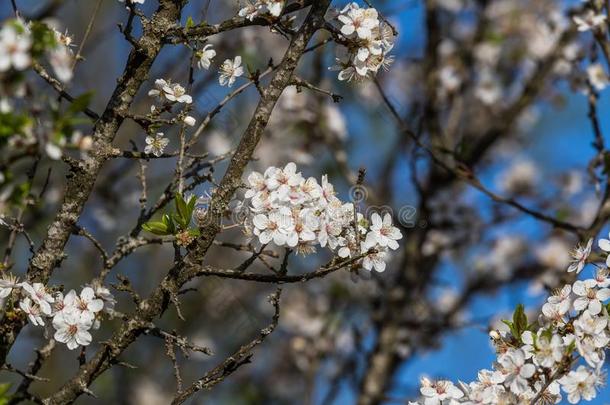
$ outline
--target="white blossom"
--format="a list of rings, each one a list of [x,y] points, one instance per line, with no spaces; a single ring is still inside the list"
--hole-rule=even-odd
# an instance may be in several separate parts
[[[610,269],[606,268],[597,268],[596,271],[594,278],[595,283],[598,288],[605,288],[609,286],[610,286]]]
[[[598,268],[593,279],[578,280],[555,291],[542,308],[543,316],[539,318],[539,324],[527,322],[528,330],[522,331],[519,337],[513,336],[516,327],[523,328],[510,322],[512,332],[491,331],[490,335],[498,353],[495,371],[483,370],[479,373],[479,380],[468,384],[459,383],[465,397],[453,403],[478,404],[531,404],[535,397],[538,404],[556,404],[562,400],[560,388],[568,394],[568,402],[573,403],[592,400],[597,394],[597,387],[604,383],[605,374],[601,369],[606,359],[606,350],[610,344],[609,315],[602,302],[610,298],[609,280],[610,268]],[[592,244],[589,240],[585,247],[578,247],[573,255],[574,261],[570,272],[583,270],[578,266],[585,262]],[[422,381],[422,387],[427,393],[431,385],[430,381]],[[602,249],[610,242],[602,239],[599,244]],[[578,367],[574,370],[565,370],[566,364]]]
[[[554,365],[562,360],[565,349],[561,337],[554,334],[549,337],[548,335],[544,334],[541,328],[536,335],[529,331],[527,331],[522,334],[522,341],[526,344],[523,348],[527,358],[531,357],[536,365],[548,368],[553,367]]]
[[[607,288],[597,289],[597,284],[595,280],[589,279],[585,280],[577,280],[574,284],[572,290],[574,294],[578,296],[574,302],[574,309],[580,311],[586,309],[592,315],[596,315],[600,313],[602,308],[602,302],[608,300],[610,297],[610,289]]]
[[[448,404],[452,405],[457,403],[457,400],[463,397],[465,394],[450,381],[445,380],[431,381],[426,378],[422,378],[420,391],[424,399],[424,405],[437,405]]]
[[[597,91],[601,91],[608,85],[609,81],[608,77],[602,65],[598,63],[596,63],[588,66],[586,70],[589,82]]]
[[[192,104],[192,98],[190,95],[186,94],[186,90],[181,85],[176,83],[172,83],[163,79],[156,79],[155,82],[155,89],[150,90],[148,94],[149,96],[158,98],[160,101],[164,102],[175,103],[175,102],[188,104]]]
[[[580,273],[584,267],[587,259],[590,254],[592,245],[593,239],[589,239],[585,246],[579,246],[571,252],[572,259],[573,259],[567,271],[572,272]]]
[[[372,223],[370,227],[371,231],[367,234],[366,245],[370,247],[378,244],[383,247],[388,247],[394,250],[398,248],[397,240],[402,239],[402,234],[399,229],[392,225],[392,218],[388,212],[384,215],[383,222],[379,214],[373,213],[371,217]]]
[[[162,156],[165,148],[169,143],[169,139],[165,138],[163,133],[159,132],[154,136],[147,136],[145,140],[146,144],[144,151],[147,154],[152,154],[158,157]]]
[[[268,177],[268,174],[263,175],[257,172],[251,172],[248,177],[247,180],[250,187],[245,194],[245,198],[249,199],[258,196],[266,190],[267,190],[267,187],[265,179]],[[276,169],[274,168],[270,168],[266,170]]]
[[[559,290],[548,298],[547,301],[543,306],[542,311],[547,317],[552,318],[548,314],[554,313],[555,311],[561,315],[566,314],[570,310],[572,303],[572,296],[571,298],[572,287],[569,285],[565,285]]]
[[[5,23],[0,32],[0,72],[5,72],[12,68],[19,71],[23,70],[29,67],[31,63],[30,49],[32,44],[29,32],[18,19]]]
[[[285,212],[275,211],[277,212],[271,212],[269,215],[259,214],[253,217],[253,223],[255,227],[254,231],[255,235],[259,236],[259,240],[264,244],[272,241],[277,245],[282,247],[285,243],[292,247],[296,246],[295,238],[291,235],[294,233],[294,225],[291,216]]]
[[[210,68],[212,60],[216,55],[216,51],[213,49],[211,44],[206,44],[201,51],[200,50],[197,54],[198,59],[197,64],[199,68],[207,70]]]
[[[239,10],[238,15],[251,21],[259,14],[260,5],[258,1],[257,0],[254,4],[248,0],[246,0],[246,5]]]
[[[49,52],[49,61],[56,75],[59,80],[65,83],[69,82],[72,79],[73,75],[72,67],[74,59],[74,56],[72,52],[68,47],[60,46]]]
[[[527,388],[527,379],[533,375],[536,369],[534,365],[530,363],[526,363],[525,354],[522,349],[511,349],[497,359],[501,368],[500,370],[504,376],[504,383],[508,385],[511,391],[517,395],[523,393]]]
[[[268,14],[274,17],[279,17],[281,14],[284,6],[285,0],[255,0],[254,2],[247,0],[245,6],[241,8],[238,14],[241,17],[243,17],[251,21],[256,17],[260,15]]]
[[[196,120],[194,117],[190,116],[187,115],[183,120],[184,124],[191,127],[195,126],[196,122]]]
[[[341,33],[346,36],[349,36],[355,33],[360,39],[370,39],[373,33],[372,32],[373,28],[379,25],[378,15],[376,10],[374,8],[362,9],[355,3],[350,3],[342,10],[340,15],[336,18],[344,25],[341,28]]]
[[[573,16],[573,20],[577,27],[578,31],[582,32],[591,30],[595,29],[605,23],[607,17],[603,14],[596,14],[592,9],[588,9],[582,14]]]
[[[48,292],[46,287],[41,283],[35,283],[32,285],[24,281],[21,285],[23,289],[29,296],[34,303],[40,307],[42,313],[46,315],[52,315],[52,309],[50,304],[54,303],[54,298]]]
[[[232,60],[227,58],[223,63],[220,68],[220,73],[219,82],[221,86],[229,85],[227,87],[232,87],[238,77],[242,76],[244,72],[244,69],[241,65],[242,61],[241,56],[237,56]]]
[[[266,9],[270,15],[274,16],[275,17],[279,17],[281,14],[284,4],[284,0],[263,0],[264,9]]]
[[[58,160],[62,158],[63,152],[62,147],[54,143],[55,142],[47,141],[45,145],[45,151],[48,157],[52,159],[53,160]]]
[[[31,323],[36,326],[44,326],[45,324],[42,318],[43,313],[39,305],[31,300],[29,297],[27,297],[19,301],[19,305],[21,309],[26,313]]]
[[[114,311],[114,307],[116,303],[116,300],[113,295],[108,288],[103,285],[98,281],[94,281],[90,286],[94,290],[95,296],[103,302],[103,311],[112,314]]]
[[[73,68],[75,60],[74,54],[69,46],[72,42],[71,37],[56,30],[54,30],[55,37],[57,42],[56,46],[48,51],[48,58],[55,74],[59,80],[65,83],[69,82],[73,76]]]
[[[69,308],[68,312],[73,312],[79,316],[82,320],[92,320],[95,318],[95,314],[103,309],[105,303],[100,299],[96,298],[94,290],[90,287],[85,287],[78,296],[75,291],[71,290],[64,298],[64,304]]]
[[[0,300],[5,298],[9,296],[13,289],[20,288],[21,286],[16,277],[9,273],[3,273],[0,279]]]
[[[469,397],[474,400],[478,400],[483,403],[487,404],[491,404],[497,401],[500,395],[502,395],[505,391],[505,387],[501,384],[504,380],[504,376],[499,371],[481,370],[478,374],[478,381],[470,384],[471,391]]]
[[[574,321],[574,333],[576,346],[579,352],[590,365],[598,365],[604,358],[603,353],[599,350],[606,346],[610,341],[606,328],[608,324],[608,320],[603,316],[597,316],[591,315],[587,310]]]
[[[596,395],[596,387],[600,381],[600,377],[582,365],[575,370],[571,371],[559,380],[563,390],[568,394],[568,401],[573,404],[579,403],[583,399],[589,401],[593,399]]]
[[[478,78],[474,94],[483,104],[491,106],[497,103],[501,99],[503,92],[499,79],[490,69],[482,69]]]
[[[53,319],[53,326],[56,330],[54,337],[56,341],[67,344],[68,349],[72,350],[79,346],[86,346],[90,344],[92,340],[92,335],[88,332],[92,325],[92,319],[85,318],[85,320],[76,313],[67,311],[61,313]]]
[[[383,272],[386,267],[386,262],[387,256],[386,252],[380,248],[376,253],[371,253],[365,256],[362,260],[362,265],[365,269],[370,271],[373,269],[378,272]],[[362,253],[366,253],[368,244],[366,243],[362,243]]]

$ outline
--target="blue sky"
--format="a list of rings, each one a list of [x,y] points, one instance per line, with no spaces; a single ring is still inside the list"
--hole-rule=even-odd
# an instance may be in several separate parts
[[[594,153],[591,146],[592,134],[590,122],[587,117],[588,108],[586,96],[572,92],[564,86],[561,93],[566,99],[565,105],[559,109],[544,105],[537,107],[538,120],[528,133],[527,141],[520,153],[536,162],[542,171],[542,179],[547,174],[574,169],[583,170]],[[417,356],[401,367],[395,378],[393,390],[388,393],[388,397],[403,400],[417,396],[419,378],[423,375],[453,380],[472,381],[476,379],[478,370],[485,368],[490,369],[496,358],[484,324],[461,329],[446,336],[439,350],[427,352]],[[499,313],[510,314],[519,302],[535,306],[545,301],[545,296],[533,297],[527,293],[527,283],[518,283],[505,288],[494,295],[477,298],[469,308],[470,317],[476,319],[486,318]],[[422,9],[417,5],[408,8],[395,17],[401,32],[397,49],[398,54],[416,56],[421,51],[422,37]],[[602,93],[598,105],[598,113],[606,143],[610,129],[610,103],[607,91]],[[353,167],[358,167],[358,163],[365,162],[376,163],[367,153],[372,145],[364,143],[359,146],[355,152]],[[533,237],[540,233],[536,222],[525,219],[513,231]],[[348,115],[352,137],[362,135],[361,121],[366,121],[367,117]],[[353,403],[355,393],[345,386],[335,404]],[[609,404],[610,388],[605,388],[591,404]],[[492,171],[482,178],[492,183],[497,171]],[[397,171],[403,173],[401,179],[405,178],[406,165]],[[401,197],[409,201],[408,191]],[[448,268],[440,273],[453,274]],[[378,141],[384,147],[384,139]],[[401,402],[387,401],[388,404]],[[487,197],[479,196],[483,201]]]
[[[560,110],[541,106],[539,120],[530,133],[530,140],[524,152],[539,164],[543,171],[554,172],[560,169],[573,168],[582,168],[593,154],[590,144],[592,138],[590,124],[587,118],[587,104],[584,95],[568,93],[566,88],[567,104]],[[397,375],[394,389],[389,395],[393,397],[403,398],[415,394],[420,376],[424,374],[456,380],[470,381],[476,378],[477,369],[490,368],[495,357],[485,330],[478,327],[469,327],[448,335],[443,341],[442,349],[420,355],[413,361],[403,367]],[[401,55],[409,55],[416,56],[420,53],[423,42],[422,34],[422,12],[419,2],[406,0],[413,4],[394,17],[398,23],[401,32],[396,52]],[[518,302],[535,303],[541,301],[525,294],[524,284],[508,287],[493,297],[485,297],[475,300],[469,311],[476,318],[499,312],[510,312]],[[345,109],[351,136],[358,140],[363,136],[361,122],[370,118],[360,116],[355,110]],[[363,164],[372,164],[374,173],[375,160],[368,155],[370,145],[363,144],[354,146],[352,166],[356,168]],[[610,103],[607,92],[602,94],[598,109],[604,134],[610,133]],[[345,388],[335,403],[350,403],[354,393]],[[590,404],[606,404],[610,395],[610,389],[606,389]],[[520,231],[529,234],[536,234],[536,228],[527,220]],[[4,1],[0,8],[0,16],[7,16],[10,12],[8,1]],[[389,137],[383,136],[375,142],[387,143]],[[18,2],[26,6],[36,2],[27,0]],[[409,201],[408,190],[400,196]]]

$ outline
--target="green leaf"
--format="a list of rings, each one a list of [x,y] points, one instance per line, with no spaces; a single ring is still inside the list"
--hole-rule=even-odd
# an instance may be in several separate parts
[[[197,198],[193,195],[192,195],[187,203],[187,207],[189,210],[189,218],[191,218],[197,201]]]
[[[551,328],[547,328],[545,329],[544,329],[541,335],[542,336],[543,336],[550,342],[554,334],[553,330]]]
[[[510,331],[513,336],[516,336],[517,334],[513,323],[507,320],[502,320],[503,323],[508,326]]]
[[[182,196],[183,195],[177,194],[175,196],[175,202],[176,210],[178,214],[182,219],[187,219],[190,223],[190,218],[189,216],[187,204],[184,200]]]
[[[188,222],[185,221],[180,214],[176,213],[175,213],[171,215],[171,217],[176,224],[179,225],[179,229],[182,230],[186,229],[188,226]]]
[[[492,31],[486,33],[486,41],[495,44],[500,44],[502,43],[504,39],[502,35],[498,32]]]
[[[522,333],[528,329],[528,323],[527,316],[525,313],[524,307],[522,304],[518,304],[513,314],[513,324],[516,334],[517,332],[516,338],[519,339]]]
[[[189,235],[193,236],[194,237],[199,237],[201,234],[200,230],[197,228],[192,228],[188,230]]]
[[[186,23],[186,29],[188,29],[192,28],[195,24],[191,16],[188,16]]]
[[[538,321],[535,321],[527,326],[526,330],[533,331],[531,332],[535,332],[539,329],[539,325]]]
[[[183,230],[187,229],[191,221],[192,216],[196,202],[196,196],[190,196],[188,202],[185,201],[182,195],[176,193],[175,198],[175,203],[177,214],[173,217]]]
[[[146,223],[142,225],[142,229],[157,235],[169,235],[168,229],[167,225],[161,222],[152,222],[152,221]]]
[[[87,92],[75,98],[73,102],[69,106],[67,111],[73,115],[82,112],[87,109],[91,101],[93,96],[93,92]]]
[[[15,187],[9,197],[9,201],[13,204],[17,206],[22,207],[27,203],[28,196],[30,195],[31,187],[31,182],[24,182]]]
[[[176,230],[176,228],[173,220],[168,214],[164,214],[162,217],[162,222],[166,225],[168,233],[171,234],[175,234]]]
[[[9,389],[10,391],[11,383],[1,383],[0,386],[0,405],[7,405],[9,402],[12,396],[8,393]]]
[[[18,114],[11,112],[4,113],[0,112],[0,138],[7,138],[16,135],[25,135],[29,126],[31,126],[31,119],[27,115],[23,114]],[[4,139],[2,139],[1,142],[4,142]]]
[[[29,28],[31,33],[32,41],[31,53],[35,57],[41,56],[47,50],[56,48],[58,45],[54,31],[48,27],[45,23],[38,21],[30,21]]]

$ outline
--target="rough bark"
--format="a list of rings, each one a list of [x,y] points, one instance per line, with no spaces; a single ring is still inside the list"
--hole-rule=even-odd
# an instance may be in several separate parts
[[[114,364],[123,351],[140,336],[152,320],[164,313],[171,300],[184,284],[196,276],[204,256],[221,229],[219,220],[237,188],[241,183],[242,174],[250,160],[267,124],[276,103],[284,89],[289,85],[299,60],[312,36],[324,22],[324,15],[331,0],[320,0],[313,5],[302,26],[292,40],[271,82],[263,91],[256,109],[221,182],[212,199],[200,237],[193,248],[182,261],[172,268],[160,284],[149,297],[141,302],[135,314],[124,322],[123,326],[113,336],[89,361],[81,366],[78,373],[54,394],[44,400],[44,404],[64,404],[71,403],[83,393],[87,391],[90,384],[102,373]]]
[[[78,162],[71,170],[69,174],[62,204],[56,216],[48,228],[47,233],[41,246],[32,258],[27,273],[27,281],[46,283],[54,269],[59,266],[64,257],[64,248],[77,222],[94,187],[96,179],[103,165],[112,155],[112,142],[141,85],[148,77],[149,70],[162,47],[166,31],[174,27],[179,19],[180,13],[185,1],[162,0],[150,23],[144,26],[144,32],[136,47],[130,53],[123,73],[101,117],[94,125],[93,134],[94,143],[89,158]],[[8,311],[0,324],[0,364],[5,364],[7,356],[19,332],[26,323],[24,314],[16,311]]]
[[[361,382],[358,405],[376,405],[382,403],[385,397],[385,393],[392,385],[394,375],[398,367],[408,360],[400,357],[396,350],[399,342],[399,332],[404,323],[402,308],[410,308],[416,301],[425,299],[425,291],[438,263],[437,258],[429,258],[425,260],[421,257],[421,246],[428,232],[428,228],[420,228],[407,234],[400,273],[391,290],[384,294],[387,298],[380,309],[375,321],[378,329],[374,348],[368,356],[366,370]],[[483,134],[473,146],[470,152],[462,157],[463,163],[469,167],[476,166],[496,142],[513,129],[520,115],[540,94],[544,89],[545,81],[564,48],[576,33],[572,29],[565,32],[557,44],[554,52],[541,62],[535,72],[526,84],[520,97],[506,110],[503,119]],[[435,166],[425,183],[423,201],[428,200],[444,188],[448,189],[461,180],[457,175]],[[417,209],[421,218],[426,218],[427,209],[424,203]],[[433,121],[432,126],[426,129],[432,134],[439,132]],[[427,111],[432,115],[433,107],[428,107]],[[428,66],[426,71],[430,72],[434,67]],[[433,28],[435,23],[428,22]],[[580,232],[575,228],[574,233]]]

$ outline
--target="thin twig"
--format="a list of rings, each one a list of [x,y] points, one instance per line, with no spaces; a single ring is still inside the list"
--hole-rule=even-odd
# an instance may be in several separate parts
[[[94,22],[101,6],[103,0],[98,0],[85,31],[83,38],[80,44],[71,67],[71,70],[74,71],[77,64],[80,58],[86,42],[90,34],[94,24]]]

